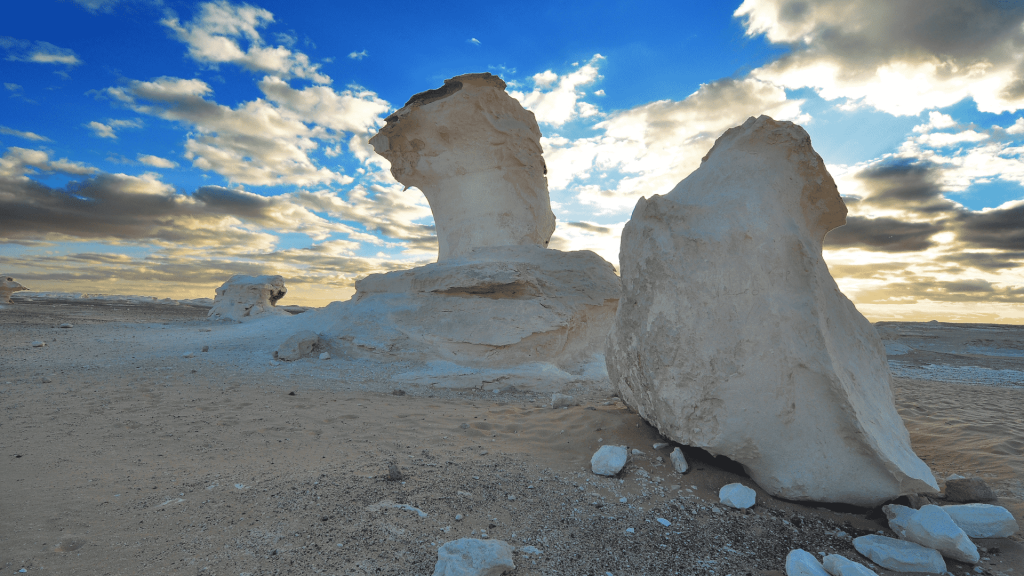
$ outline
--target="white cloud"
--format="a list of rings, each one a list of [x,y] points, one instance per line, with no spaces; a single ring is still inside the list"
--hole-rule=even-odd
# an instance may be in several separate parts
[[[89,122],[85,126],[93,130],[96,136],[103,138],[117,139],[115,129],[128,128],[138,128],[142,127],[142,122],[136,118],[132,120],[108,120],[107,124],[96,121]]]
[[[957,124],[950,115],[941,113],[936,111],[931,111],[929,114],[929,120],[926,124],[918,125],[913,128],[913,132],[920,133],[928,132],[932,130],[949,128],[953,127]]]
[[[29,181],[28,175],[32,174],[34,170],[50,173],[54,172],[72,175],[87,175],[97,173],[97,169],[77,162],[73,162],[64,158],[50,161],[48,151],[28,149],[17,147],[9,147],[3,157],[0,157],[0,178],[5,178],[21,182]]]
[[[604,90],[602,89],[600,89],[594,92],[595,97],[596,96],[604,96],[606,95]]]
[[[1024,40],[1024,6],[1020,3],[977,2],[968,4],[957,0],[903,0],[899,2],[877,2],[873,0],[747,0],[733,14],[741,18],[749,36],[765,35],[769,41],[790,46],[791,51],[779,59],[752,72],[751,76],[790,88],[811,87],[827,100],[840,100],[848,109],[866,105],[894,115],[915,115],[925,110],[946,107],[972,97],[981,111],[997,113],[1024,108],[1024,53],[1018,48]]]
[[[1024,118],[1018,118],[1013,125],[1006,129],[1007,133],[1016,135],[1017,134],[1024,134]]]
[[[359,52],[351,52],[348,56],[348,58],[356,60],[361,60],[369,56],[368,52],[365,49]]]
[[[92,13],[103,12],[109,13],[120,0],[75,0],[73,1]]]
[[[140,163],[159,168],[174,168],[178,166],[177,163],[167,159],[153,155],[147,155],[139,154],[137,158]]]
[[[476,45],[480,45],[481,43],[481,41],[475,38],[471,38],[466,42]]]
[[[32,132],[26,132],[20,131],[4,126],[0,126],[0,134],[4,134],[35,141],[50,141],[50,139]]]
[[[559,127],[574,118],[582,116],[586,113],[593,115],[597,112],[593,106],[579,101],[586,95],[581,87],[589,85],[599,79],[598,64],[605,58],[597,53],[588,63],[561,77],[550,70],[533,75],[534,89],[530,92],[510,91],[509,94],[521,102],[524,107],[534,113],[539,123],[544,123]]]
[[[214,66],[224,63],[235,64],[252,71],[268,73],[284,78],[295,77],[309,79],[322,84],[330,84],[331,78],[319,72],[319,64],[312,64],[307,55],[281,46],[268,46],[258,31],[274,21],[273,13],[247,4],[235,5],[223,0],[201,4],[194,20],[183,23],[170,11],[161,22],[175,33],[177,38],[188,45],[189,56],[198,61]]]
[[[59,64],[67,66],[76,66],[82,63],[73,50],[62,48],[45,41],[36,41],[32,42],[4,36],[0,36],[0,47],[7,52],[7,61],[21,61],[48,64]]]

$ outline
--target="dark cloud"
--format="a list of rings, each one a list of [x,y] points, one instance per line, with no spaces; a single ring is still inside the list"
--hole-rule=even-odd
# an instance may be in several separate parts
[[[864,279],[887,279],[892,277],[894,273],[903,271],[910,265],[905,262],[884,262],[886,263],[866,264],[828,264],[829,271],[834,277]]]
[[[973,247],[1020,251],[1024,250],[1024,200],[1008,206],[979,212],[972,212],[964,211],[958,214],[955,221],[959,240]]]
[[[905,252],[925,250],[935,245],[930,236],[943,231],[942,225],[923,222],[908,222],[893,218],[883,217],[873,219],[856,216],[848,216],[846,225],[832,230],[826,236],[824,244],[826,248],[843,248],[854,247],[887,252]]]
[[[852,296],[860,304],[880,304],[887,303],[910,304],[925,300],[939,302],[1024,303],[1024,286],[1004,286],[981,279],[966,279],[950,281],[942,281],[927,277],[920,277],[908,282],[892,282],[880,288],[858,291]]]
[[[602,226],[586,222],[565,222],[564,225],[575,228],[598,234],[612,234],[614,233],[613,229],[605,226]]]
[[[953,262],[968,267],[990,272],[1020,267],[1024,262],[1024,252],[1000,252],[996,253],[982,252],[964,252],[959,254],[948,255],[941,258],[942,261]]]
[[[901,158],[882,162],[864,169],[855,176],[869,192],[868,196],[859,201],[863,204],[879,208],[896,209],[916,212],[925,215],[951,210],[957,205],[943,196],[943,190],[940,182],[941,168],[934,164],[913,159]]]

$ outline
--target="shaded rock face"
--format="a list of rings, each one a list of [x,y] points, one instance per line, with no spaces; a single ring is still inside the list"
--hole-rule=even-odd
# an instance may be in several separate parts
[[[272,315],[288,315],[286,311],[276,308],[276,302],[283,298],[287,291],[282,277],[277,275],[263,275],[259,276],[235,275],[217,289],[213,305],[207,316],[214,319],[232,320],[238,322],[247,321],[258,317]]]
[[[615,314],[621,286],[612,266],[591,251],[565,252],[534,246],[506,246],[475,249],[468,255],[408,270],[371,275],[357,282],[354,299],[329,305],[323,313],[334,319],[331,327],[321,333],[333,348],[348,355],[428,364],[426,369],[420,368],[395,376],[395,381],[442,387],[514,387],[539,391],[555,391],[570,383],[608,384],[603,361],[604,343]]]
[[[671,439],[742,462],[753,479],[772,494],[789,499],[837,502],[871,506],[903,494],[937,492],[937,486],[928,467],[912,452],[906,428],[895,409],[884,349],[875,330],[838,289],[821,255],[824,234],[845,222],[846,210],[834,182],[801,127],[762,116],[723,133],[697,169],[668,194],[640,200],[623,231],[620,255],[623,292],[606,355],[609,376],[624,401]]]
[[[29,289],[15,281],[13,277],[4,275],[0,275],[0,304],[12,303],[11,300],[11,295],[15,292]]]
[[[444,87],[413,96],[405,106],[386,119],[387,123],[370,141],[376,152],[390,161],[392,174],[403,185],[416,187],[424,193],[433,213],[438,241],[438,261],[466,255],[476,247],[516,245],[546,246],[555,228],[555,217],[551,211],[538,125],[533,115],[505,92],[505,83],[498,77],[484,73],[463,75],[445,81]]]

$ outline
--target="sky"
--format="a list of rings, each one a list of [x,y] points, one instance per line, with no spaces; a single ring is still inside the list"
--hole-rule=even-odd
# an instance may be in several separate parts
[[[463,73],[490,72],[505,79],[509,93],[535,114],[541,129],[552,207],[558,221],[551,248],[595,251],[617,266],[620,232],[639,197],[666,193],[692,171],[722,132],[761,113],[805,127],[849,207],[848,224],[827,235],[824,258],[842,290],[870,320],[1024,323],[1024,3],[1010,0],[745,0],[741,2],[390,2],[177,2],[170,0],[37,0],[6,5],[0,30],[0,270],[33,290],[205,298],[233,274],[281,274],[289,291],[282,304],[320,305],[350,298],[358,277],[434,262],[437,248],[431,213],[422,193],[395,182],[387,163],[366,142],[408,98]]]

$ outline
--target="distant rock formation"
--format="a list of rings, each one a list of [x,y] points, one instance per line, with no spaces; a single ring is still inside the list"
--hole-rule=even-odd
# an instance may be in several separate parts
[[[13,277],[4,275],[0,275],[0,304],[11,303],[11,295],[15,292],[29,289],[15,281]]]
[[[282,276],[276,275],[249,276],[245,275],[235,275],[217,289],[213,305],[208,314],[208,318],[241,322],[250,320],[257,317],[273,315],[288,315],[287,311],[277,308],[276,304],[287,292]]]
[[[668,194],[640,200],[623,232],[620,256],[623,294],[606,353],[609,376],[625,402],[672,440],[730,457],[744,465],[754,480],[772,494],[789,499],[838,502],[872,506],[903,494],[938,492],[929,467],[911,450],[909,435],[895,408],[885,353],[877,333],[837,287],[821,255],[824,234],[845,223],[846,208],[821,158],[813,151],[808,134],[797,125],[761,116],[722,134],[697,169]]]
[[[538,125],[533,115],[505,92],[506,85],[499,77],[484,73],[463,75],[446,80],[443,87],[415,95],[399,110],[386,119],[386,125],[370,141],[376,152],[390,161],[392,174],[403,185],[416,187],[424,193],[433,213],[439,247],[438,262],[469,254],[474,248],[491,246],[530,245],[546,246],[555,228],[555,217],[551,211]]]

